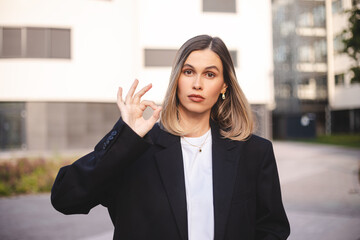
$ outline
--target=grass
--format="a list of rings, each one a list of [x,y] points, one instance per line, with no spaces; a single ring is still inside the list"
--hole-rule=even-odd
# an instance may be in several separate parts
[[[315,143],[333,145],[349,147],[354,148],[360,148],[360,134],[335,134],[333,135],[325,135],[317,136],[316,138],[312,139],[303,139],[299,141],[301,141],[311,143]]]
[[[70,163],[74,161],[71,159],[62,159],[56,158],[50,159],[38,158],[34,159],[23,158],[19,159],[14,159],[0,162],[0,196],[10,196],[22,194],[49,192],[56,177],[57,173],[61,167]]]

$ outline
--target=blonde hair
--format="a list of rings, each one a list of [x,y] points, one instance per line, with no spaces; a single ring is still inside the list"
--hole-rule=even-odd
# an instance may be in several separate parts
[[[176,135],[180,136],[184,135],[184,130],[180,127],[179,118],[177,90],[178,80],[182,70],[184,63],[191,52],[199,50],[209,49],[216,53],[221,59],[223,66],[223,75],[224,81],[227,86],[226,93],[226,98],[223,100],[220,96],[212,108],[211,113],[211,119],[219,125],[220,129],[220,133],[224,138],[228,138],[233,140],[244,141],[253,133],[254,125],[251,109],[249,104],[244,94],[239,85],[237,80],[233,63],[229,52],[223,41],[219,38],[206,35],[200,35],[190,39],[181,46],[176,55],[173,66],[168,87],[163,104],[163,108],[160,121],[163,128],[170,133]]]

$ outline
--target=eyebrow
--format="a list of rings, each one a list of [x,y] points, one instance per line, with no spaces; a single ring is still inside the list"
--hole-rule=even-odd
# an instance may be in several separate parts
[[[220,70],[214,65],[213,65],[206,67],[205,70],[214,69],[215,69],[220,72]],[[186,63],[186,64],[183,65],[183,69],[185,67],[189,67],[195,69],[191,64]]]

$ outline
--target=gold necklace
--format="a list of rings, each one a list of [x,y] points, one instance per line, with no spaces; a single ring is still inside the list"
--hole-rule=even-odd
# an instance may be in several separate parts
[[[199,152],[202,152],[202,148],[204,144],[205,144],[210,132],[209,130],[207,134],[207,135],[203,143],[199,146],[193,144],[187,141],[185,137],[181,137],[183,138],[185,142],[194,147],[197,147],[199,150]]]

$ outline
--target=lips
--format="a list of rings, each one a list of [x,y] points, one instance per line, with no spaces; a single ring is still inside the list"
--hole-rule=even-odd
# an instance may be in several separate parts
[[[206,99],[200,95],[194,94],[192,94],[188,96],[189,99],[194,102],[201,102]]]

